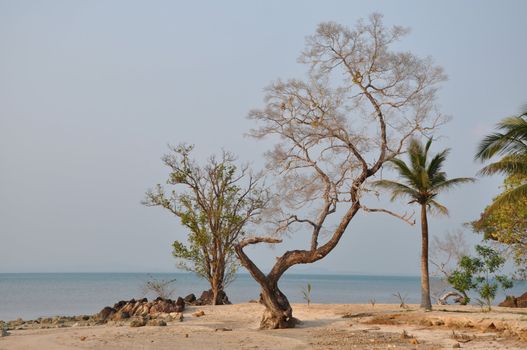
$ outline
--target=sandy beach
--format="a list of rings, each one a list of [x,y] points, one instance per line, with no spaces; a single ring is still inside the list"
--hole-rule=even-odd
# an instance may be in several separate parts
[[[183,322],[174,321],[163,327],[156,326],[132,327],[126,322],[93,326],[79,326],[45,329],[36,328],[11,330],[8,336],[0,338],[0,350],[24,350],[39,349],[43,350],[80,349],[443,349],[454,348],[479,349],[525,349],[527,345],[527,313],[519,309],[496,308],[490,313],[482,312],[479,307],[437,306],[433,312],[423,312],[413,305],[404,310],[395,304],[363,305],[313,304],[309,306],[302,304],[293,305],[294,315],[303,322],[297,328],[281,330],[257,330],[263,307],[255,302],[223,306],[192,306],[185,309]],[[204,316],[196,317],[191,314],[203,310]]]

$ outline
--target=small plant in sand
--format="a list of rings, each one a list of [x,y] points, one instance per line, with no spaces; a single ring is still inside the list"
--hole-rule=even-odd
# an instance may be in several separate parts
[[[309,283],[307,283],[306,288],[305,286],[302,290],[303,298],[307,303],[309,308],[311,301],[311,295],[312,285]]]
[[[175,289],[173,285],[176,281],[176,279],[171,279],[167,280],[163,279],[158,279],[149,274],[149,278],[144,284],[142,289],[144,295],[151,293],[155,295],[155,297],[159,297],[165,299],[169,299],[175,294]]]
[[[376,303],[376,299],[375,298],[371,298],[369,301],[372,306],[372,308],[374,308]]]
[[[400,308],[408,309],[408,305],[406,303],[407,296],[405,294],[404,296],[399,293],[401,292],[397,292],[392,295],[399,299],[400,304]]]
[[[481,298],[477,300],[478,304],[490,311],[492,303],[496,296],[499,287],[506,289],[512,288],[514,282],[506,276],[498,274],[506,260],[499,252],[487,246],[477,245],[476,248],[477,257],[464,256],[460,261],[457,268],[448,279],[448,282],[456,289],[460,291],[464,294],[471,289],[475,289]]]

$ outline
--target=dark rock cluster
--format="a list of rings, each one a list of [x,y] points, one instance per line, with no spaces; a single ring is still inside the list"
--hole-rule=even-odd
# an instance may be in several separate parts
[[[507,296],[505,300],[498,305],[499,306],[503,307],[520,308],[527,308],[527,292],[522,295],[518,297],[511,296]]]
[[[207,290],[202,292],[201,297],[196,299],[195,294],[190,294],[185,297],[184,300],[186,304],[199,306],[204,305],[213,305],[213,294],[212,290]],[[218,296],[218,301],[217,305],[227,305],[231,304],[225,292],[221,290]]]
[[[158,298],[152,301],[149,301],[145,298],[137,300],[133,299],[126,301],[120,301],[112,307],[107,306],[100,311],[97,315],[97,319],[104,322],[107,321],[120,321],[135,317],[144,317],[155,318],[161,315],[166,314],[181,313],[185,308],[185,301],[180,297],[176,300]]]

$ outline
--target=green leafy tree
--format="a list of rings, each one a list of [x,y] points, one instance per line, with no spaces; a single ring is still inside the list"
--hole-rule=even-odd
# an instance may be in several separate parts
[[[429,275],[429,266],[428,252],[429,246],[428,215],[428,211],[448,215],[448,209],[436,200],[439,193],[444,192],[456,186],[467,183],[474,182],[474,178],[460,178],[448,179],[442,168],[450,149],[445,149],[429,159],[429,149],[433,140],[429,139],[424,147],[418,139],[412,139],[407,150],[409,160],[408,164],[398,158],[389,161],[403,181],[381,180],[374,182],[376,186],[390,190],[392,194],[392,201],[402,196],[410,199],[410,203],[414,203],[420,206],[421,210],[421,307],[431,311]]]
[[[173,244],[173,254],[179,261],[179,267],[193,272],[209,281],[213,295],[213,304],[221,303],[221,293],[233,279],[239,265],[237,261],[234,246],[245,234],[245,228],[248,223],[254,222],[268,201],[268,192],[259,184],[261,176],[252,174],[247,166],[239,168],[235,165],[235,158],[231,153],[223,152],[220,158],[212,156],[205,165],[200,166],[190,157],[194,146],[182,145],[175,147],[170,147],[171,152],[162,158],[164,164],[171,169],[167,183],[175,189],[167,193],[159,183],[154,189],[147,192],[143,204],[147,206],[158,206],[166,209],[180,219],[182,225],[188,229],[187,243],[177,240]]]
[[[504,174],[508,176],[527,176],[527,107],[524,107],[524,111],[518,116],[506,118],[501,121],[497,124],[498,131],[487,135],[481,142],[478,148],[475,158],[485,162],[497,156],[501,156],[500,159],[486,166],[479,171],[483,175]],[[527,182],[519,182],[516,186],[512,186],[498,196],[493,200],[492,204],[487,207],[484,214],[487,215],[498,207],[513,203],[521,198],[527,198]]]
[[[479,302],[491,310],[493,300],[495,299],[497,291],[499,287],[506,289],[512,288],[513,282],[507,276],[498,274],[506,260],[499,252],[487,246],[477,245],[476,248],[477,257],[464,256],[460,261],[457,269],[449,276],[448,281],[453,287],[464,295],[467,304],[470,300],[467,294],[469,290],[475,289],[480,297]]]
[[[479,233],[483,234],[485,239],[498,242],[506,246],[508,251],[511,253],[519,274],[522,277],[526,277],[527,273],[526,269],[527,263],[527,197],[520,197],[500,205],[490,212],[486,209],[481,215],[480,219],[471,223],[474,230]],[[526,183],[527,181],[527,176],[514,175],[507,177],[504,181],[503,194]]]

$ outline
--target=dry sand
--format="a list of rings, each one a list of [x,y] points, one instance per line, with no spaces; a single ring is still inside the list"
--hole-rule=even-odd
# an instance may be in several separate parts
[[[263,308],[260,304],[249,303],[235,305],[219,306],[189,307],[184,313],[184,322],[171,322],[165,327],[146,326],[134,329],[127,324],[45,329],[13,330],[10,335],[0,338],[0,350],[123,349],[325,349],[450,349],[457,347],[469,349],[527,349],[527,311],[496,308],[493,312],[484,313],[477,307],[437,306],[434,312],[425,312],[418,310],[416,305],[410,305],[408,309],[402,309],[397,305],[341,305],[331,304],[293,305],[294,313],[303,323],[294,329],[278,330],[258,330],[259,321]],[[201,317],[194,317],[190,314],[201,309],[206,313]]]

